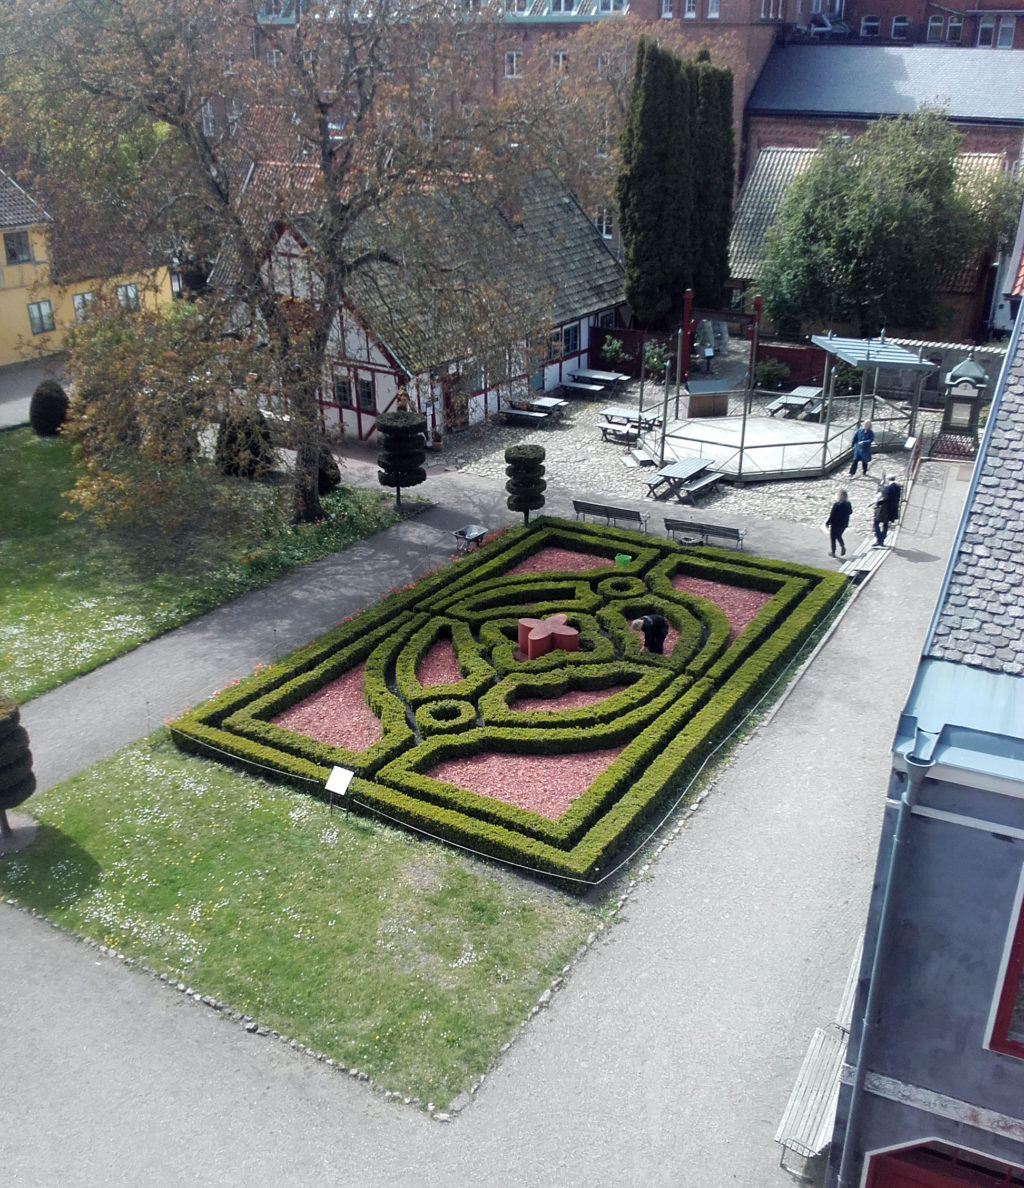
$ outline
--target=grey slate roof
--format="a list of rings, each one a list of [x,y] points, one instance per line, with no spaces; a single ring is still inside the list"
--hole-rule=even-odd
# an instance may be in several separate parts
[[[1024,314],[1022,310],[992,408],[976,466],[975,474],[943,593],[924,656],[1011,675],[1024,676],[1024,604],[1021,600],[1021,587],[1024,576]]]
[[[923,104],[945,106],[952,121],[1024,124],[1024,53],[996,53],[989,49],[949,48],[923,45],[905,46],[843,45],[774,46],[747,103],[747,115],[804,114],[825,118],[845,115],[868,118],[880,115],[910,114]]]
[[[736,280],[754,280],[759,274],[763,263],[765,238],[774,221],[784,197],[795,177],[806,169],[818,153],[816,148],[767,147],[762,149],[746,178],[734,211],[729,248],[730,276]]]
[[[8,174],[0,169],[0,229],[17,228],[24,228],[47,221],[48,215]]]

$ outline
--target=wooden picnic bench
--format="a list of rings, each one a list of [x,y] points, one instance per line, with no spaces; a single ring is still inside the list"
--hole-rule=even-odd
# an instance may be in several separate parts
[[[551,412],[515,407],[506,407],[500,411],[502,416],[507,422],[517,422],[525,424],[539,424],[549,419]]]
[[[727,526],[702,523],[696,521],[666,517],[664,523],[666,531],[674,536],[682,532],[684,543],[698,543],[707,544],[712,537],[730,541],[742,549],[745,530]]]
[[[606,441],[610,440],[622,444],[633,444],[637,442],[639,437],[639,429],[637,425],[614,424],[606,421],[598,424],[602,435],[602,440]]]
[[[620,520],[634,524],[643,531],[647,532],[647,523],[649,519],[649,513],[602,504],[573,499],[573,505],[577,519],[583,518],[585,520],[587,515],[599,516],[603,517],[608,525]]]

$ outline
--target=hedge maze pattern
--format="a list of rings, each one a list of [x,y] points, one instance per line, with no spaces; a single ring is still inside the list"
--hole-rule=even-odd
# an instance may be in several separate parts
[[[231,687],[172,724],[178,745],[275,774],[319,795],[334,764],[354,770],[351,803],[410,826],[567,882],[596,880],[637,827],[663,810],[714,745],[724,738],[788,663],[841,595],[846,579],[835,573],[711,548],[688,549],[646,535],[546,517],[506,533],[381,602],[285,659]],[[442,763],[478,755],[540,756],[611,750],[619,753],[556,820],[432,777]],[[380,721],[380,738],[358,752],[320,742],[274,724],[273,719],[361,664],[365,702]],[[721,608],[672,586],[679,575],[761,591],[769,599],[736,639]],[[554,651],[527,662],[516,649],[518,617],[541,618],[559,611],[580,631],[579,652]],[[523,561],[547,547],[607,558],[629,554],[629,566],[567,572],[511,573]],[[653,610],[664,614],[679,637],[670,655],[643,655],[629,621]],[[461,676],[447,685],[421,685],[416,673],[421,660],[438,639],[450,640]],[[557,697],[568,690],[622,688],[599,701],[560,711],[517,710],[516,698]]]

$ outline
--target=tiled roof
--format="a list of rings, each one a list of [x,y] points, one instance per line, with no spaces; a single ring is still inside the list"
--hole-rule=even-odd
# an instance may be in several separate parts
[[[758,277],[764,262],[765,240],[788,190],[795,178],[809,167],[817,155],[818,148],[767,147],[762,149],[744,184],[735,208],[730,237],[730,277],[737,281],[751,281]],[[977,285],[980,256],[975,255],[942,278],[941,287],[944,293],[972,293]],[[958,156],[958,170],[962,177],[1003,170],[1004,155],[1000,153],[965,153]]]
[[[1024,562],[1024,331],[1024,321],[1019,317],[1010,356],[991,410],[957,544],[925,655],[1005,674],[1024,676],[1024,608],[1020,594]]]
[[[45,211],[6,173],[0,170],[0,228],[24,228],[47,221],[48,217]]]
[[[747,115],[805,114],[825,118],[846,115],[856,117],[910,114],[925,104],[944,106],[953,121],[983,121],[1004,124],[1024,124],[1024,54],[958,47],[843,45],[798,45],[773,47],[747,104]]]
[[[765,238],[774,221],[780,206],[793,180],[811,164],[817,154],[816,148],[767,147],[761,150],[753,167],[748,174],[735,207],[729,245],[730,275],[734,280],[754,280],[759,274],[763,263]]]

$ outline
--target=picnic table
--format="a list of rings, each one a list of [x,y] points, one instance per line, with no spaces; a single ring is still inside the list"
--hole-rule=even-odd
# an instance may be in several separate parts
[[[568,401],[552,396],[541,396],[529,400],[529,407],[534,410],[549,413],[557,417],[562,417],[568,405]]]
[[[665,465],[648,482],[648,494],[652,496],[679,494],[684,486],[696,479],[709,469],[710,463],[705,459],[697,457],[687,457]],[[658,492],[664,486],[664,491]]]
[[[570,379],[580,384],[591,384],[613,388],[627,382],[630,377],[626,374],[590,369],[577,369],[569,372]]]
[[[602,415],[606,422],[615,425],[631,426],[648,430],[658,427],[661,423],[661,417],[653,412],[641,413],[639,410],[620,406],[609,406],[602,410]]]
[[[781,410],[787,418],[799,415],[822,398],[822,392],[820,388],[805,386],[796,388],[791,392],[776,398],[768,407],[768,411],[771,416]]]

